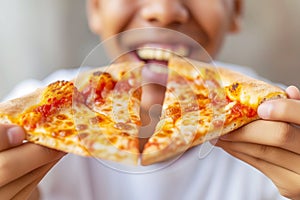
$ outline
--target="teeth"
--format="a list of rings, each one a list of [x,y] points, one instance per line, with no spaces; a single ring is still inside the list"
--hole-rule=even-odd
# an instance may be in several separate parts
[[[156,64],[150,64],[149,67],[150,70],[156,73],[163,74],[167,74],[168,73],[168,69],[166,67],[160,66]]]
[[[138,56],[142,59],[148,59],[155,60],[168,61],[173,53],[174,53],[180,56],[187,56],[188,52],[188,49],[183,47],[182,45],[174,50],[174,52],[169,51],[171,50],[167,50],[156,48],[158,49],[150,48],[146,48],[138,49],[137,52]]]
[[[168,51],[163,50],[159,49],[155,49],[143,48],[144,49],[139,49],[137,52],[138,56],[143,59],[163,60],[165,61],[169,59],[171,55],[172,54]]]

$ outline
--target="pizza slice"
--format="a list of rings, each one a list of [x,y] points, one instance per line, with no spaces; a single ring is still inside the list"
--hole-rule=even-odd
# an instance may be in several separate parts
[[[223,68],[216,68],[208,64],[195,61],[184,58],[175,57],[169,60],[168,69],[168,82],[163,106],[162,117],[155,130],[154,134],[150,137],[143,150],[141,164],[147,165],[179,156],[188,149],[209,140],[230,132],[257,119],[258,119],[257,110],[258,106],[264,101],[276,98],[285,98],[286,96],[283,90],[269,84]]]
[[[142,62],[121,62],[123,63],[114,64],[101,70],[102,71],[96,70],[80,74],[77,78],[75,82],[76,87],[84,98],[84,105],[87,105],[93,112],[104,116],[109,119],[110,123],[103,126],[97,127],[98,121],[102,121],[104,119],[96,117],[92,119],[84,132],[84,136],[81,141],[90,151],[92,156],[96,157],[104,151],[112,152],[111,157],[107,160],[113,160],[117,161],[122,160],[134,160],[134,162],[126,162],[137,164],[139,157],[139,145],[138,136],[139,128],[141,124],[140,119],[141,83],[141,72],[143,64]],[[75,120],[77,124],[85,124],[85,115],[75,115]],[[87,131],[96,130],[102,134],[86,134]],[[108,148],[102,145],[106,142],[111,144],[113,148]],[[104,136],[106,140],[99,141],[100,136]],[[98,146],[102,148],[94,148]]]
[[[6,102],[0,104],[0,123],[15,124],[22,126],[27,132],[26,140],[35,143],[59,150],[85,156],[89,156],[126,163],[137,164],[139,156],[138,133],[139,123],[140,83],[141,77],[140,72],[142,63],[123,63],[121,64],[114,64],[106,68],[103,68],[83,73],[75,81],[58,81],[53,83],[26,96]],[[118,105],[116,112],[114,112],[113,105]],[[115,84],[122,81],[122,85]],[[130,80],[134,77],[134,81]]]

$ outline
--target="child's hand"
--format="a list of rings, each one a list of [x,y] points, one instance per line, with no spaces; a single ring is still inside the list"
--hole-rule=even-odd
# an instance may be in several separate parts
[[[20,127],[8,125],[0,125],[0,199],[12,199],[14,196],[14,199],[28,199],[33,191],[35,190],[38,183],[43,177],[51,168],[63,155],[63,153],[30,143],[21,144],[25,137],[24,130]]]
[[[267,120],[259,120],[249,124],[235,131],[231,134],[226,135],[220,138],[216,145],[222,147],[225,151],[257,168],[270,178],[277,187],[282,195],[292,199],[300,199],[300,92],[296,87],[290,86],[286,91],[290,99],[273,100],[262,104],[258,110],[260,117]]]

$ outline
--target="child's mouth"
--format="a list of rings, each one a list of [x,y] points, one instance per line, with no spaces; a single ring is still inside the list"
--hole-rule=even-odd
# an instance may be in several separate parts
[[[140,60],[145,62],[146,64],[143,71],[143,79],[148,83],[153,83],[165,85],[167,79],[168,69],[168,61],[170,57],[175,55],[178,56],[188,56],[190,52],[189,48],[187,46],[181,45],[170,45],[152,44],[148,44],[146,45],[142,45],[137,48],[134,52],[136,57]]]

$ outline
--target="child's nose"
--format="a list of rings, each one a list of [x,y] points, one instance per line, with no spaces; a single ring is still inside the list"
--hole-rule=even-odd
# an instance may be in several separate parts
[[[187,9],[183,4],[184,0],[148,0],[143,3],[141,10],[141,17],[148,23],[152,25],[164,27],[174,24],[180,24],[184,23],[188,20],[189,16],[189,13]]]

